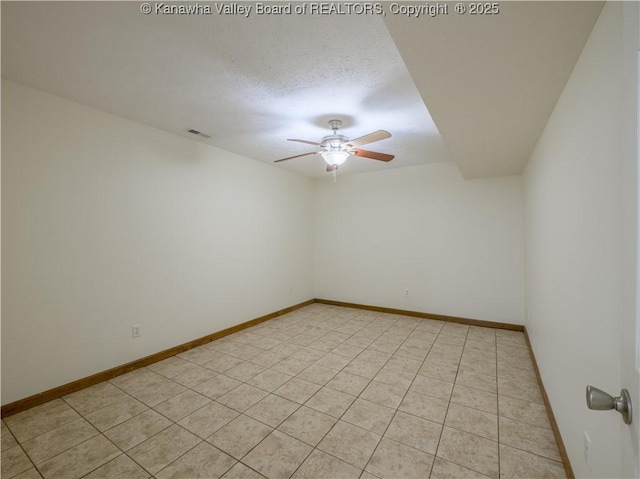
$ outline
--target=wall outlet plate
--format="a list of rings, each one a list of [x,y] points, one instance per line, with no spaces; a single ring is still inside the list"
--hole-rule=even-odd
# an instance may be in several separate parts
[[[132,326],[132,338],[136,338],[140,336],[140,325],[138,324]]]

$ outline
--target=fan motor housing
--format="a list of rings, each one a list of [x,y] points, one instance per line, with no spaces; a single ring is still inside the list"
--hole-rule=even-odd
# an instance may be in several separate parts
[[[320,145],[324,148],[328,150],[341,150],[343,145],[345,144],[350,140],[346,136],[337,134],[333,134],[324,137],[321,141]]]

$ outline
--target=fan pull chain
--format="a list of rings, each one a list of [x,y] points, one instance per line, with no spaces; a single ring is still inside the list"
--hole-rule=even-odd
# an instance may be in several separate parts
[[[334,166],[333,169],[333,182],[336,183],[337,179],[337,166]]]

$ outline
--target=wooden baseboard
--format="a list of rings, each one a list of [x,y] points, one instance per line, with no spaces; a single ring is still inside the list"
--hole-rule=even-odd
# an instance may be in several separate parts
[[[467,318],[429,313],[375,306],[322,299],[315,298],[315,302],[325,304],[372,311],[409,316],[427,319],[431,319],[457,323],[469,325],[485,327],[518,331],[523,332],[525,328],[521,325],[480,320]]]
[[[525,325],[524,330],[525,337],[532,361],[538,384],[546,410],[551,427],[559,450],[560,457],[561,457],[567,479],[575,479],[575,478],[567,452],[558,426],[547,394],[543,383],[531,344],[527,330]]]
[[[314,299],[306,301],[254,319],[165,350],[128,363],[54,388],[8,404],[1,407],[1,418],[6,417],[63,396],[146,366],[188,350],[202,345],[285,314],[314,303]]]

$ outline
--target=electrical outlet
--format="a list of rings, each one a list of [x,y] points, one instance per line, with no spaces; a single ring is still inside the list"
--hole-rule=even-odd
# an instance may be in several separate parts
[[[132,326],[132,338],[138,338],[140,335],[140,325],[138,324]]]
[[[409,293],[409,289],[405,289],[404,292],[404,294],[407,298],[410,294]]]
[[[293,289],[292,285],[291,287],[290,285],[289,291],[289,295],[292,295]]]
[[[591,471],[591,440],[587,432],[585,430],[584,433],[584,460],[588,470]]]

